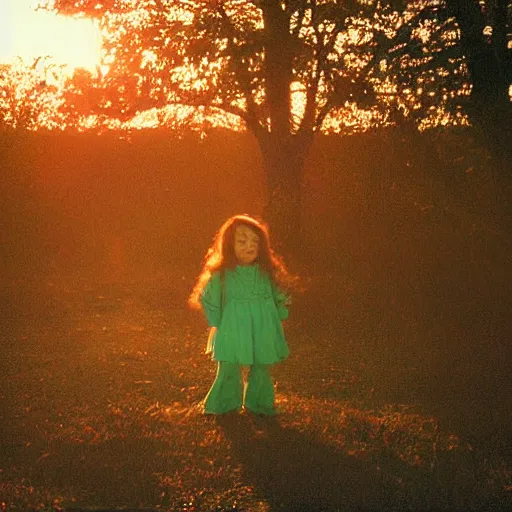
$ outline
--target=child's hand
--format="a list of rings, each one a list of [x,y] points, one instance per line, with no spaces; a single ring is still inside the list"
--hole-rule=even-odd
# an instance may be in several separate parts
[[[217,326],[216,328],[215,326],[210,328],[209,337],[208,335],[207,345],[205,353],[208,354],[210,354],[212,352],[213,348],[213,339],[215,334],[217,330]]]

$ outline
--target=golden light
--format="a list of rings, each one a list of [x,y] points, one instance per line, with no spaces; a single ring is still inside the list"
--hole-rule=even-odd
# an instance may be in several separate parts
[[[48,61],[42,59],[35,71],[44,74],[44,82],[49,85],[64,84],[66,78],[72,75],[76,68],[84,68],[105,77],[116,58],[116,51],[105,54],[102,49],[102,36],[107,43],[119,31],[125,31],[121,17],[136,31],[151,21],[148,11],[140,10],[110,15],[112,33],[105,27],[103,34],[97,21],[81,17],[68,17],[35,8],[41,0],[0,0],[0,63],[14,63],[32,73],[31,65],[37,57],[49,57]],[[167,107],[150,109],[137,115],[122,126],[140,129],[164,125],[173,126],[184,120],[191,120],[188,125],[220,126],[238,130],[244,129],[243,122],[233,114],[221,113],[220,109],[193,108],[182,105],[167,105]],[[361,109],[351,102],[346,102],[324,119],[321,131],[328,133],[366,129],[375,124],[384,125],[390,122],[384,109],[373,108]],[[368,21],[354,19],[347,31],[337,34],[332,57],[339,60],[349,71],[355,73],[368,64],[369,57],[358,51],[352,51],[354,47],[370,41],[373,32]],[[217,75],[221,74],[225,60],[210,62],[205,59],[195,67],[187,63],[170,71],[169,79],[184,91],[198,94],[217,88]],[[416,94],[407,90],[399,92],[396,86],[385,80],[373,81],[372,85],[384,104],[408,113],[419,107],[418,97],[432,96],[436,93],[421,85],[416,88]],[[297,130],[304,115],[306,91],[304,84],[294,80],[290,88],[292,130]],[[319,35],[329,38],[336,26],[327,22],[318,33],[312,28],[311,11],[304,16],[301,36],[315,43]],[[160,63],[158,53],[148,48],[142,51],[142,67],[148,73],[165,71],[165,64]],[[395,13],[381,27],[379,22],[373,27],[388,31],[390,38],[403,21]],[[441,105],[438,114],[428,116],[428,122],[443,124],[453,120]],[[170,13],[173,20],[190,21],[191,11],[187,9],[176,9]],[[430,36],[429,26],[425,24],[416,30],[415,35],[426,44]],[[244,109],[245,102],[240,95],[231,99],[231,105]],[[264,101],[264,91],[263,86],[253,94],[257,105]],[[84,129],[95,126],[100,121],[93,116],[83,121]],[[261,22],[259,10],[248,15],[258,27]],[[377,63],[383,75],[388,70],[388,62],[384,58]],[[31,95],[21,93],[25,90],[19,83],[15,93],[26,99]],[[154,85],[157,90],[162,89],[164,79],[159,77]],[[62,71],[58,71],[50,64],[62,65]],[[210,71],[206,79],[201,76],[205,69]],[[449,98],[445,94],[439,101],[447,102]],[[258,64],[254,64],[251,71],[257,71]],[[27,78],[27,88],[34,87]],[[420,60],[406,64],[422,64]],[[449,32],[445,38],[456,37]],[[16,62],[16,57],[21,57],[23,62]],[[454,122],[461,123],[458,117]],[[444,72],[438,71],[440,77]]]
[[[291,104],[292,124],[294,129],[298,129],[302,120],[304,116],[306,104],[306,89],[301,83],[296,81],[291,84],[290,90]]]
[[[64,73],[71,74],[75,68],[86,68],[94,73],[101,62],[101,35],[100,30],[96,22],[89,19],[68,17],[41,10],[35,10],[38,0],[0,0],[0,63],[11,63],[19,56],[27,65],[39,57],[50,56],[54,63],[65,66]]]

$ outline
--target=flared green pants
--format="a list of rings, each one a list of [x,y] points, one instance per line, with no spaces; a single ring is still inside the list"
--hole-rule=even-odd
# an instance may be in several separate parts
[[[204,401],[204,413],[209,414],[222,414],[232,411],[241,409],[242,405],[250,411],[257,414],[270,415],[276,415],[274,403],[275,397],[273,383],[269,371],[269,365],[254,365],[250,366],[247,382],[243,387],[241,369],[240,364],[225,362],[218,362],[216,378]]]

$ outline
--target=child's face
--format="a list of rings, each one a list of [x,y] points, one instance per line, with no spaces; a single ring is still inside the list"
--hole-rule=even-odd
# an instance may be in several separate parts
[[[255,231],[246,225],[240,225],[235,228],[234,243],[234,247],[235,255],[239,263],[245,265],[252,264],[258,256],[259,251],[260,237]]]

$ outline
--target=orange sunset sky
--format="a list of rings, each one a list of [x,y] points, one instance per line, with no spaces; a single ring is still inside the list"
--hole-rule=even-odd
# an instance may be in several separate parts
[[[77,67],[83,67],[93,71],[99,63],[101,52],[101,42],[100,31],[96,23],[91,19],[66,17],[43,11],[36,11],[37,0],[0,0],[0,63],[11,63],[18,55],[29,65],[35,57],[50,55],[57,64],[67,64],[70,72]]]

